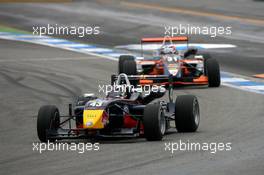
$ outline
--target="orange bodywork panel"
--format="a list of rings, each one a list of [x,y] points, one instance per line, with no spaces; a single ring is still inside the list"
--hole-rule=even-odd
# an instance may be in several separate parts
[[[208,77],[203,75],[202,75],[198,78],[194,79],[194,82],[197,83],[201,83],[205,82],[208,83]]]
[[[143,79],[141,79],[139,83],[142,85],[149,84],[153,84],[153,80]]]

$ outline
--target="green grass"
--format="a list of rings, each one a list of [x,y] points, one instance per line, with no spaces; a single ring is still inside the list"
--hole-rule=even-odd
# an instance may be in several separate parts
[[[28,34],[32,34],[29,32],[18,29],[5,26],[1,25],[0,26],[0,32],[10,32],[15,33]]]

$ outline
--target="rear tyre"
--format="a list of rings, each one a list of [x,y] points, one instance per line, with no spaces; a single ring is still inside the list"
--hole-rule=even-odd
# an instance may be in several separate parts
[[[39,110],[37,120],[37,130],[38,136],[41,142],[46,142],[49,140],[50,142],[54,142],[56,140],[47,138],[47,130],[56,130],[59,128],[60,122],[60,116],[59,111],[57,107],[52,105],[45,105],[47,106],[42,106]]]
[[[131,60],[133,60],[134,62],[135,58],[135,57],[131,55],[122,55],[119,57],[118,70],[118,74],[123,73],[125,73],[123,69],[124,61]]]
[[[206,68],[205,70],[206,74],[208,77],[208,81],[209,87],[219,87],[221,82],[220,77],[220,70],[218,62],[215,59],[211,58],[212,59],[207,59],[205,63],[205,68]]]
[[[144,115],[143,120],[144,132],[145,138],[149,141],[155,141],[162,140],[164,133],[165,135],[166,127],[166,121],[163,111],[162,113],[161,105],[159,103],[155,103],[146,105],[144,111]]]
[[[196,97],[192,95],[181,95],[183,96],[178,96],[175,103],[175,125],[178,132],[195,132],[197,129],[199,125],[200,119],[199,105],[198,101]]]

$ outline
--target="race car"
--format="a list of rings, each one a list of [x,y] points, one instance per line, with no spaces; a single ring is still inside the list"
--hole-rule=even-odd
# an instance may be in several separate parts
[[[166,92],[160,89],[147,95],[134,89],[133,91],[115,91],[109,92],[105,98],[100,98],[96,97],[92,94],[86,94],[78,99],[74,107],[71,103],[69,106],[69,115],[65,116],[60,116],[60,113],[57,107],[53,105],[48,105],[42,106],[39,110],[37,120],[37,131],[40,141],[45,142],[52,142],[63,139],[74,139],[81,138],[88,139],[102,137],[144,137],[149,141],[161,140],[168,129],[172,127],[171,123],[175,123],[176,129],[180,132],[195,132],[199,126],[200,116],[198,99],[192,95],[187,95],[177,96],[175,103],[170,99],[168,102],[156,99],[163,96]],[[119,87],[127,87],[131,86],[130,82],[126,74],[120,74],[117,78],[115,85],[119,85]]]
[[[210,87],[220,87],[220,70],[219,65],[216,59],[211,58],[209,54],[198,54],[198,49],[196,48],[189,47],[188,41],[188,37],[182,36],[176,37],[152,38],[141,38],[141,49],[142,57],[136,57],[132,55],[121,55],[119,59],[118,66],[118,73],[124,73],[128,75],[170,75],[174,77],[174,86],[183,85],[207,85]],[[146,43],[158,43],[162,42],[161,46],[158,50],[156,55],[149,57],[143,57],[143,44]],[[172,42],[186,42],[186,51],[177,50],[175,44]]]

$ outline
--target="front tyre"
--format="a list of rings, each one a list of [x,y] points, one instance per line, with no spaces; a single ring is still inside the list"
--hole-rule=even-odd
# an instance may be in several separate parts
[[[146,105],[144,111],[144,115],[143,120],[144,132],[145,138],[149,141],[155,141],[162,140],[164,133],[165,135],[166,127],[166,120],[160,104],[161,103],[155,103]]]
[[[125,73],[127,75],[137,75],[137,66],[135,61],[133,60],[125,60],[123,63],[122,68],[122,72],[119,73]]]
[[[49,140],[50,142],[54,142],[56,140],[52,139],[48,139],[47,136],[47,130],[56,130],[59,128],[60,122],[60,116],[59,111],[57,107],[53,105],[45,105],[47,106],[42,106],[39,110],[37,120],[37,130],[38,136],[41,142],[46,142]]]
[[[192,95],[180,95],[182,96],[178,96],[175,103],[175,122],[176,128],[178,132],[195,132],[198,128],[200,121],[200,116],[199,105],[198,101],[196,97]]]
[[[127,73],[125,71],[126,67],[124,67],[124,62],[128,60],[134,61],[135,59],[135,57],[131,55],[122,55],[119,57],[118,66],[118,74],[125,73]]]
[[[123,73],[127,75],[137,75],[137,68],[136,61],[132,60],[126,60],[123,62],[122,69],[123,71],[119,73]],[[139,80],[130,80],[131,85],[136,86],[137,86],[139,82],[137,81]]]
[[[206,74],[208,77],[208,81],[209,87],[219,87],[221,82],[220,77],[220,68],[218,63],[216,59],[210,58],[212,59],[207,59],[205,62]]]

